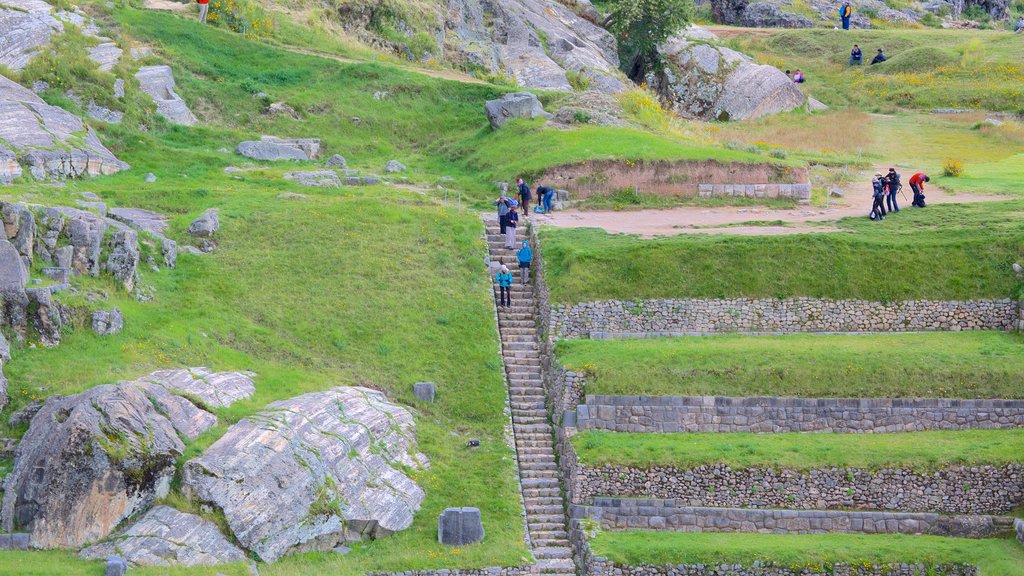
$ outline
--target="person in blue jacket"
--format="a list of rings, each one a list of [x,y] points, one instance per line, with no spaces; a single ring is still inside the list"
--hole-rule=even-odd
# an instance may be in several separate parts
[[[849,1],[844,1],[842,5],[839,10],[839,14],[841,18],[842,24],[842,28],[845,30],[849,30],[850,26],[850,20],[853,13],[853,9]]]
[[[500,299],[499,306],[511,306],[511,289],[513,281],[513,276],[509,271],[507,266],[502,265],[499,272],[496,276],[495,279],[499,286],[500,292]]]
[[[529,271],[532,260],[532,251],[527,240],[523,240],[521,249],[517,253],[517,257],[521,274],[521,281],[525,286],[529,281]]]

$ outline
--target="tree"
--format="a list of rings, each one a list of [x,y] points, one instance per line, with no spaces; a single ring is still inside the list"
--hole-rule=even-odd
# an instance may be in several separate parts
[[[607,17],[604,23],[605,27],[617,37],[623,70],[634,80],[639,80],[659,61],[657,46],[687,26],[691,20],[693,13],[693,0],[612,0]]]

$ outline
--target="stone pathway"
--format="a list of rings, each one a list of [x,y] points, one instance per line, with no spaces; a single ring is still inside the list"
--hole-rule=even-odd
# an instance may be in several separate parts
[[[568,537],[562,487],[555,455],[553,427],[549,421],[545,403],[545,392],[541,373],[540,348],[536,324],[536,307],[532,285],[524,286],[519,282],[519,269],[515,250],[506,250],[496,221],[486,221],[486,231],[491,260],[506,265],[515,278],[512,293],[512,307],[497,307],[503,357],[509,390],[514,434],[529,537],[541,573],[568,576],[576,573]],[[520,225],[517,236],[517,247],[525,237],[525,225]],[[493,285],[494,297],[498,300],[498,287]]]

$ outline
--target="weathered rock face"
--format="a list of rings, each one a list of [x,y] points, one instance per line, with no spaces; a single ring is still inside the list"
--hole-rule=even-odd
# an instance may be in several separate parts
[[[805,16],[785,11],[774,4],[767,2],[753,2],[746,6],[741,15],[739,21],[741,26],[748,27],[775,28],[808,28],[813,26],[813,22]]]
[[[99,70],[104,71],[108,71],[112,70],[119,60],[123,51],[113,42],[103,42],[99,44],[88,48],[89,57],[97,63]]]
[[[497,129],[504,125],[508,120],[515,118],[527,119],[541,117],[550,119],[552,115],[544,111],[542,105],[534,94],[526,92],[508,94],[499,99],[487,101],[485,105],[485,111],[492,129]]]
[[[109,241],[109,252],[105,266],[107,271],[123,284],[126,290],[130,292],[134,289],[137,281],[137,268],[140,256],[138,245],[138,235],[136,231],[126,228],[115,231]]]
[[[102,336],[117,334],[123,329],[123,315],[119,309],[115,307],[111,310],[100,310],[93,313],[91,320],[92,331],[96,334]]]
[[[158,371],[139,379],[139,381],[161,386],[176,394],[185,394],[192,398],[196,398],[208,407],[226,407],[237,401],[251,397],[255,391],[253,379],[256,375],[251,372],[229,372],[215,373],[204,367]]]
[[[28,280],[28,274],[23,259],[14,246],[8,240],[0,240],[0,300],[3,304],[0,316],[4,324],[10,325],[18,329],[23,329],[27,321],[27,314],[28,298],[25,290]]]
[[[363,387],[341,387],[326,391],[311,393],[268,405],[265,409],[233,426],[201,456],[185,464],[184,485],[201,500],[221,508],[237,540],[265,561],[273,561],[290,552],[325,550],[365,536],[375,538],[408,528],[425,495],[420,487],[400,470],[403,465],[417,470],[428,465],[426,457],[415,451],[413,417],[407,410],[389,402],[383,394]]]
[[[37,179],[80,177],[114,173],[130,167],[118,159],[102,145],[95,133],[76,116],[60,108],[48,105],[33,92],[0,75],[0,140],[11,148],[0,145],[0,181],[9,181],[21,174],[23,168],[27,168],[30,174]]]
[[[552,0],[451,0],[444,18],[447,31],[446,44],[451,58],[482,67],[493,73],[506,70],[523,87],[562,91],[572,91],[566,72],[584,72],[591,77],[591,87],[606,92],[619,92],[627,87],[618,69],[617,43],[611,34],[559,2]],[[585,15],[589,2],[577,2]]]
[[[157,111],[171,123],[183,125],[195,125],[198,121],[185,102],[175,91],[175,83],[171,67],[164,65],[141,67],[136,74],[141,86],[141,90],[150,96],[154,101],[157,107]]]
[[[310,171],[288,172],[282,176],[287,180],[291,180],[302,186],[319,187],[339,187],[343,184],[337,173],[332,170],[321,170],[317,171]]]
[[[63,31],[63,24],[51,14],[53,6],[41,0],[5,0],[0,7],[0,64],[16,71],[20,70],[26,66],[31,58],[48,42],[52,34]]]
[[[184,448],[180,435],[192,438],[216,423],[216,417],[161,386],[138,382],[99,386],[78,395],[50,397],[34,417],[19,446],[13,471],[5,478],[5,491],[0,512],[0,527],[6,531],[30,531],[32,547],[40,548],[77,547],[108,536],[121,521],[145,509],[167,492],[174,469],[174,462]]]
[[[791,110],[805,103],[806,97],[785,74],[772,66],[755,64],[748,56],[725,47],[692,42],[678,35],[667,42],[659,49],[666,63],[665,70],[648,75],[648,83],[677,113],[690,118],[729,120],[751,119],[770,114]]]
[[[261,136],[260,141],[243,141],[236,148],[236,152],[244,156],[258,160],[274,161],[279,160],[298,160],[302,161],[314,159],[319,157],[320,147],[320,140],[315,138],[287,139],[270,136]]]
[[[229,542],[213,523],[195,515],[181,512],[166,506],[156,506],[129,528],[106,542],[86,548],[79,556],[91,559],[104,559],[112,555],[122,556],[133,566],[204,566],[246,561],[244,552]]]

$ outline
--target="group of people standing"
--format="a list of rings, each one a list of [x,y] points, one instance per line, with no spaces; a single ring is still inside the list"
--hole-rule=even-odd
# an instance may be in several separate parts
[[[877,172],[872,181],[873,193],[873,204],[869,216],[871,220],[879,221],[885,218],[887,213],[899,213],[898,196],[902,189],[901,176],[894,168],[890,168],[885,176]],[[921,208],[925,208],[924,183],[929,182],[930,178],[922,172],[917,172],[908,181],[913,192],[913,198],[912,205]]]
[[[506,248],[511,249],[515,247],[515,235],[519,220],[519,208],[522,208],[523,216],[529,216],[529,210],[530,204],[533,199],[533,193],[528,185],[524,182],[522,178],[518,178],[516,192],[513,196],[509,196],[506,189],[502,189],[502,193],[492,204],[496,206],[499,219],[500,233],[506,237]],[[552,209],[552,205],[556,191],[550,187],[540,186],[536,189],[537,199],[535,213],[549,213]]]

